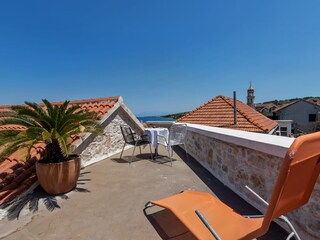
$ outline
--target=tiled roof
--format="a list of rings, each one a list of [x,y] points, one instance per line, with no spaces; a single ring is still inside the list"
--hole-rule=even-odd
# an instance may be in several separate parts
[[[115,104],[119,99],[121,97],[108,97],[106,98],[97,98],[85,100],[78,100],[70,101],[70,106],[76,105],[80,105],[82,109],[87,110],[91,112],[97,112],[100,117],[106,114]],[[53,104],[61,104],[64,102],[53,102]]]
[[[182,122],[205,125],[209,126],[229,128],[234,129],[262,133],[268,133],[277,126],[277,123],[261,114],[247,105],[237,100],[237,126],[234,125],[234,108],[233,99],[226,97],[222,96],[218,96],[177,120],[177,122]]]
[[[119,97],[110,97],[106,98],[99,98],[84,100],[78,100],[70,101],[70,102],[69,106],[78,105],[80,105],[82,109],[87,110],[91,112],[97,112],[100,117],[107,113],[115,104],[119,99]],[[23,127],[14,125],[7,125],[5,126],[0,126],[0,130],[12,130],[19,129],[17,130],[23,129]],[[0,111],[3,113],[10,113],[10,107],[12,106],[0,106]],[[60,105],[64,102],[52,102],[52,104],[56,105]],[[39,105],[44,107],[44,104],[39,104]]]
[[[265,108],[269,109],[275,107],[276,107],[278,106],[272,103],[263,103],[265,104],[259,103],[261,104],[255,104],[255,108],[257,109],[258,108],[262,108],[260,109]]]
[[[16,152],[7,159],[1,163],[0,168],[0,204],[4,203],[12,200],[30,188],[37,180],[35,166],[35,162],[40,159],[41,154],[44,149],[41,145],[33,148],[31,152],[31,158],[25,162],[18,160],[26,156],[26,150],[21,150]]]
[[[287,107],[297,103],[301,101],[302,100],[294,100],[296,101],[292,101],[288,103],[282,105],[274,110],[274,112],[277,112]]]
[[[320,105],[320,98],[316,97],[314,98],[308,98],[306,101],[310,102],[317,105]]]
[[[37,178],[35,170],[35,162],[40,159],[41,154],[44,150],[43,145],[38,145],[32,149],[31,154],[31,158],[27,162],[23,161],[27,153],[25,149],[20,150],[16,152],[6,159],[0,164],[0,204],[13,200],[16,197],[30,188],[31,185],[37,181]],[[80,105],[82,109],[85,109],[94,112],[98,113],[99,116],[103,116],[119,101],[120,97],[109,97],[107,98],[100,98],[85,100],[78,100],[69,102],[72,105]],[[0,126],[0,130],[8,130],[23,129],[22,127],[13,125],[8,125],[6,126]],[[0,111],[3,113],[10,112],[10,106],[0,106]],[[64,102],[55,102],[52,104],[61,104]]]
[[[309,99],[307,100],[299,99],[301,100],[296,100],[283,105],[275,109],[274,112],[277,112],[282,110],[286,108],[299,102],[305,102],[313,105],[319,108],[319,106],[320,104],[314,101],[316,100],[312,99],[314,100],[310,99],[312,100]]]

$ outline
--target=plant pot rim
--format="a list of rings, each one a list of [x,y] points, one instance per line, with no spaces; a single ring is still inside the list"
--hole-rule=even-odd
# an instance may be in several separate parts
[[[68,156],[69,157],[71,157],[71,158],[64,161],[53,163],[51,163],[41,162],[42,159],[38,161],[36,161],[36,164],[40,164],[51,165],[55,165],[59,164],[61,165],[65,163],[70,161],[74,161],[80,159],[81,159],[80,156],[81,155],[73,154]]]

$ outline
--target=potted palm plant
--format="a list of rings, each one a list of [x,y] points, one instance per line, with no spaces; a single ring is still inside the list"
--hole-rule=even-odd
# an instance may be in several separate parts
[[[39,182],[43,189],[50,194],[56,195],[68,192],[75,187],[80,173],[81,161],[79,156],[70,153],[70,147],[72,143],[72,137],[87,132],[96,133],[100,133],[102,129],[98,122],[98,116],[96,113],[83,110],[79,105],[69,105],[69,100],[60,105],[56,104],[54,105],[44,98],[42,106],[36,103],[25,102],[25,105],[16,106],[12,106],[10,112],[2,113],[5,117],[0,120],[0,126],[5,125],[15,125],[20,127],[15,130],[4,130],[0,131],[0,146],[2,146],[0,153],[0,160],[3,159],[19,149],[28,148],[27,158],[30,158],[30,152],[33,146],[37,144],[44,144],[45,150],[40,161],[36,161],[36,170]]]

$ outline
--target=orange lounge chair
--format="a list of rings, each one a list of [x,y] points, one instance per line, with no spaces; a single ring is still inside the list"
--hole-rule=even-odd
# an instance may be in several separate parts
[[[292,144],[287,152],[269,203],[265,216],[241,216],[222,202],[208,193],[189,191],[185,191],[181,193],[170,197],[155,201],[151,201],[146,204],[146,208],[156,205],[168,209],[199,239],[220,239],[225,240],[248,239],[253,239],[263,235],[267,232],[271,222],[278,217],[287,220],[283,215],[307,203],[309,199],[320,172],[320,132],[298,137]],[[301,239],[298,235],[291,224],[288,224],[293,231],[288,237],[288,239],[295,235],[296,239]]]

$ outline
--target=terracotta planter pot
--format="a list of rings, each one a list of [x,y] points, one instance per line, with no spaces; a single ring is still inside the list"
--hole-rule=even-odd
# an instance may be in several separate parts
[[[44,190],[48,193],[53,195],[57,195],[69,192],[75,187],[80,174],[81,160],[79,156],[75,156],[75,158],[65,162],[57,163],[46,163],[36,162],[36,170],[38,179],[40,184]]]

